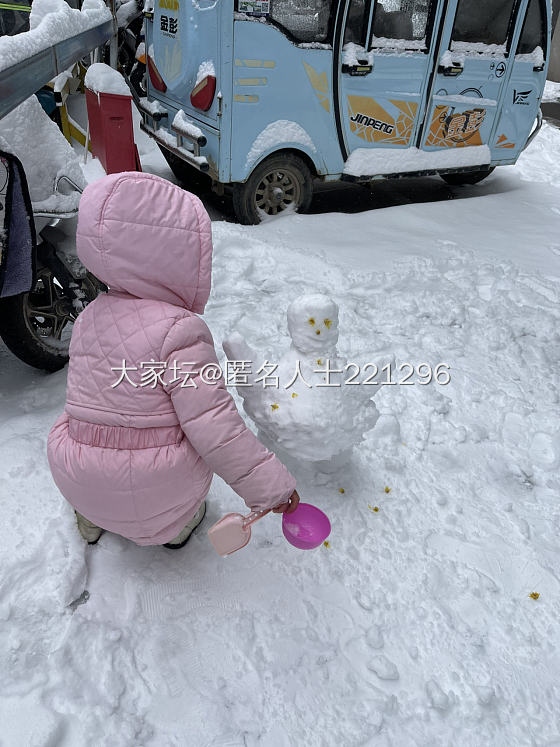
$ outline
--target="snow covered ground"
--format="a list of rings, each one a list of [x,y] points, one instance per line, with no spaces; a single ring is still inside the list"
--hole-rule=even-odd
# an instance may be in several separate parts
[[[32,370],[0,348],[0,442],[2,529],[0,548],[0,744],[4,747],[235,747],[242,746],[498,747],[560,745],[560,381],[560,131],[547,126],[516,167],[503,168],[478,187],[450,188],[433,178],[353,190],[351,199],[375,208],[351,215],[332,211],[337,197],[317,197],[312,215],[283,217],[254,228],[214,221],[215,252],[213,290],[206,316],[218,346],[235,328],[272,361],[288,343],[285,309],[301,293],[326,292],[340,305],[340,353],[364,364],[382,349],[402,363],[449,363],[452,377],[449,386],[385,386],[374,399],[382,417],[342,473],[314,481],[303,468],[298,476],[300,495],[329,513],[333,529],[328,545],[308,553],[293,549],[282,537],[279,517],[269,516],[254,527],[252,544],[235,556],[220,560],[207,541],[206,529],[225,512],[244,508],[226,484],[215,478],[203,525],[182,552],[139,547],[107,533],[93,549],[83,545],[70,512],[51,481],[45,454],[47,431],[63,407],[66,371],[51,376]],[[141,140],[144,168],[169,176],[160,154]],[[91,160],[85,170],[90,180],[100,173]]]

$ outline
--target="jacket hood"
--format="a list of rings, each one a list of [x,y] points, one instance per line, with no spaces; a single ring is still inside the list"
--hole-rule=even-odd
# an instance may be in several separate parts
[[[199,198],[156,175],[138,172],[125,172],[107,176],[91,184],[85,189],[80,202],[76,242],[78,256],[87,269],[112,289],[130,294],[136,297],[162,301],[184,307],[196,313],[203,313],[211,288],[212,241],[210,219]]]

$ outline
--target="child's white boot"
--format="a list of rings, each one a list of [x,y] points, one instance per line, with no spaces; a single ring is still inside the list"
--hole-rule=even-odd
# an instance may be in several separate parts
[[[104,530],[90,521],[82,515],[75,511],[78,529],[82,537],[91,545],[96,544]]]
[[[202,521],[205,515],[206,509],[206,502],[203,502],[195,515],[179,534],[177,537],[170,542],[165,544],[164,546],[170,549],[180,549],[186,544],[194,530]]]

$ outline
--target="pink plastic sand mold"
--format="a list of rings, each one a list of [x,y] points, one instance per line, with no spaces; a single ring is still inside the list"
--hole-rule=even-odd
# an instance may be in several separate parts
[[[294,546],[299,549],[308,550],[315,549],[325,541],[331,532],[331,526],[328,517],[319,508],[307,503],[300,503],[293,513],[288,514],[284,513],[282,517],[282,528],[285,538]]]

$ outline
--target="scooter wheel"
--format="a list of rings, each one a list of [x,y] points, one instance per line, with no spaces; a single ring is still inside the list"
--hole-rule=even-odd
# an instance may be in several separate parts
[[[73,307],[72,300],[68,298],[50,268],[44,266],[37,269],[37,282],[32,291],[5,298],[0,300],[0,336],[10,351],[28,365],[51,372],[59,370],[68,362],[71,331],[78,312]],[[89,274],[80,282],[80,288],[85,295],[83,301],[89,304],[103,289],[102,284],[93,276]]]
[[[459,173],[440,174],[441,178],[448,184],[452,186],[471,185],[477,184],[485,179],[493,172],[495,167],[478,171]]]
[[[267,216],[275,216],[287,210],[298,212],[304,212],[309,209],[313,194],[313,178],[309,167],[302,158],[292,153],[281,153],[269,157],[256,167],[246,182],[233,184],[233,205],[235,214],[240,223],[247,225],[260,224]]]

